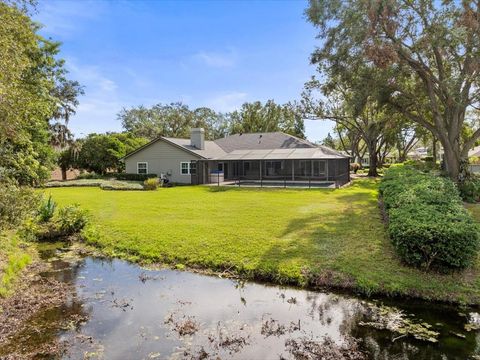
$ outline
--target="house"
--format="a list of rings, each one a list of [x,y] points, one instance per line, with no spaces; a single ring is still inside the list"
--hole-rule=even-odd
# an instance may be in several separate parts
[[[300,138],[280,132],[237,134],[212,141],[205,140],[203,128],[191,129],[191,139],[159,137],[130,153],[124,157],[127,173],[147,174],[152,173],[168,177],[171,182],[189,184],[224,183],[232,182],[272,184],[280,182],[294,184],[304,182],[314,183],[331,182],[340,185],[349,182],[349,157],[327,147],[314,144]]]

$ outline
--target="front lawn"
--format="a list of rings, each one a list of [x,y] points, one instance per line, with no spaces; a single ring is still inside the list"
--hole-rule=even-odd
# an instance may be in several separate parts
[[[301,285],[331,285],[353,289],[368,294],[375,293],[398,294],[441,300],[480,303],[480,284],[477,267],[460,274],[449,275],[427,274],[401,265],[386,237],[377,202],[377,183],[371,180],[357,180],[352,186],[339,190],[321,189],[310,190],[197,187],[182,187],[166,188],[151,192],[118,191],[103,191],[97,188],[58,188],[45,190],[61,205],[77,203],[91,212],[94,228],[87,231],[89,242],[103,249],[108,254],[137,260],[166,262],[180,267],[184,265],[240,273],[245,277]]]

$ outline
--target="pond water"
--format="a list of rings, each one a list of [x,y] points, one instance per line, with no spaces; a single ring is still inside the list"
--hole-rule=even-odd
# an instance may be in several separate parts
[[[65,358],[145,359],[156,358],[280,359],[301,358],[299,347],[308,343],[311,349],[313,343],[322,344],[326,336],[339,348],[349,345],[349,338],[358,339],[360,348],[368,352],[368,359],[457,359],[480,358],[480,335],[477,330],[466,331],[465,327],[475,315],[472,311],[449,306],[428,304],[416,301],[364,300],[349,296],[325,292],[308,291],[249,282],[242,283],[223,278],[167,269],[148,270],[127,262],[115,259],[108,260],[90,257],[66,261],[58,250],[43,253],[44,258],[50,258],[52,270],[43,274],[74,285],[75,293],[62,307],[47,309],[33,318],[27,330],[18,334],[12,342],[0,348],[0,358],[16,348],[34,348],[55,338],[68,344]],[[392,324],[398,324],[399,319],[413,328],[419,324],[436,342],[415,339],[414,334],[392,331]]]

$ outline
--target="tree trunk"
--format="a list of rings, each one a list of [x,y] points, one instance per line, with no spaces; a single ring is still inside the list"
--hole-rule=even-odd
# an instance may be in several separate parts
[[[61,172],[62,178],[63,181],[67,180],[67,169],[65,168],[61,168]]]
[[[436,163],[437,161],[437,141],[435,137],[433,137],[432,148],[432,152],[433,162]]]
[[[460,151],[459,147],[456,149],[448,144],[443,144],[444,150],[444,155],[445,169],[451,179],[455,182],[459,182],[461,162],[460,159]]]
[[[368,145],[369,157],[369,169],[368,176],[371,177],[377,177],[378,175],[377,169],[378,165],[378,159],[377,154],[376,143],[371,141]]]

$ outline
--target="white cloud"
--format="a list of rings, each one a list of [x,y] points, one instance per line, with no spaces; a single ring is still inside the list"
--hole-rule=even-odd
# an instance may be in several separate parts
[[[234,48],[230,48],[226,51],[222,52],[215,52],[201,51],[195,54],[193,58],[201,62],[210,67],[219,68],[227,68],[234,67],[238,60],[238,55]]]
[[[220,94],[206,101],[206,105],[216,110],[216,111],[227,112],[233,111],[241,107],[241,106],[247,99],[248,94],[243,92],[230,92],[228,93]]]

